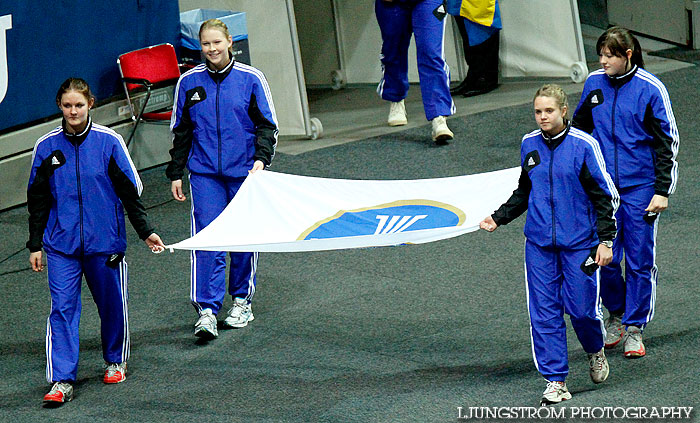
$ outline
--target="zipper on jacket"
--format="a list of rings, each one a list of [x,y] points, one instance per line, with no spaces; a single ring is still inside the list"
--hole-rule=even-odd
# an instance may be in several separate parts
[[[553,176],[553,172],[554,150],[550,149],[549,177],[550,187],[550,201],[552,220],[552,239],[553,247],[556,247],[556,223],[555,216],[554,199]]]
[[[619,180],[618,157],[618,143],[615,137],[615,117],[616,103],[618,96],[618,88],[616,85],[615,89],[615,93],[612,107],[611,120],[611,138],[613,142],[614,150],[614,156],[615,178],[615,184],[619,189]]]
[[[216,122],[217,128],[218,150],[218,172],[220,176],[222,173],[222,146],[220,124],[219,97],[220,89],[220,81],[217,81],[216,100]]]
[[[83,222],[83,212],[82,193],[80,180],[79,161],[79,145],[74,145],[76,154],[76,171],[77,185],[79,205],[79,210],[80,232],[80,238],[81,254],[84,254],[84,245]]]

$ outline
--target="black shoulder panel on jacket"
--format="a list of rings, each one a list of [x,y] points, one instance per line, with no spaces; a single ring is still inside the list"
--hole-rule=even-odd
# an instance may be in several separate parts
[[[47,158],[43,160],[38,169],[32,183],[27,192],[27,203],[29,215],[29,239],[26,245],[30,252],[41,251],[43,244],[42,239],[45,231],[50,211],[54,200],[50,186],[50,179],[55,171],[66,163],[66,159],[61,150],[54,150]]]
[[[660,120],[654,115],[651,104],[648,104],[645,111],[644,122],[645,128],[653,135],[653,147],[656,153],[655,172],[655,193],[667,197],[669,192],[672,181],[671,175],[673,167],[673,154],[672,147],[673,139],[662,129]]]
[[[605,101],[602,90],[597,89],[590,92],[589,94],[582,103],[572,120],[572,126],[590,134],[594,131],[595,127],[592,114],[592,109],[600,105]]]
[[[266,118],[260,110],[258,106],[257,99],[254,93],[251,96],[248,112],[249,117],[256,127],[256,135],[254,160],[261,160],[266,166],[270,166],[275,150],[277,126]]]
[[[178,126],[173,128],[173,146],[169,151],[171,159],[166,169],[166,176],[172,181],[182,179],[187,160],[189,156],[192,147],[194,126],[191,120],[190,115],[189,108],[185,107],[182,111],[182,114]]]

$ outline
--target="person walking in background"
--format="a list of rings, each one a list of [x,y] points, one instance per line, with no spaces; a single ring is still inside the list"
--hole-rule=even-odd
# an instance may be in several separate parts
[[[147,220],[145,209],[140,200],[142,184],[121,136],[109,128],[92,122],[88,112],[96,102],[87,83],[79,78],[69,78],[60,87],[56,96],[56,102],[63,115],[62,125],[38,139],[34,147],[27,196],[29,216],[29,260],[34,271],[43,271],[42,248],[46,251],[49,287],[51,295],[51,310],[47,324],[46,348],[47,358],[46,378],[53,388],[44,396],[44,403],[60,404],[73,399],[73,385],[76,381],[79,355],[79,324],[81,312],[81,283],[83,274],[100,314],[103,357],[106,365],[103,381],[109,384],[125,381],[130,350],[127,298],[128,267],[124,258],[126,243],[124,208],[139,237],[155,252],[163,251],[164,245]]]
[[[172,159],[165,172],[171,182],[171,192],[176,201],[186,201],[182,186],[185,165],[188,169],[191,193],[191,235],[195,234],[212,222],[224,209],[233,198],[248,174],[263,169],[271,163],[277,142],[277,121],[269,86],[262,72],[250,66],[233,61],[231,51],[232,39],[225,24],[217,19],[209,19],[202,24],[199,32],[200,42],[206,62],[183,74],[177,84],[171,126],[173,137]],[[194,328],[194,335],[208,340],[218,337],[217,315],[222,306],[226,291],[225,281],[226,253],[213,251],[192,251],[191,256],[191,301],[199,315]],[[231,266],[229,278],[229,293],[234,301],[223,323],[225,327],[242,328],[254,319],[251,306],[256,284],[257,253],[231,253]]]
[[[622,341],[624,356],[630,358],[644,357],[646,352],[641,333],[654,316],[658,275],[656,260],[656,238],[660,213],[668,208],[668,197],[675,192],[678,179],[678,164],[676,160],[679,146],[679,135],[667,90],[663,83],[645,69],[640,44],[630,32],[620,27],[611,27],[599,37],[596,47],[602,69],[591,73],[586,80],[580,102],[574,115],[573,125],[591,134],[599,141],[606,165],[621,196],[621,205],[617,213],[618,235],[613,246],[615,260],[601,272],[601,296],[609,314],[606,324],[606,348],[613,348]],[[621,263],[624,256],[625,274],[623,279]]]
[[[464,55],[468,66],[468,73],[464,80],[450,91],[452,95],[475,96],[487,93],[498,87],[499,66],[499,49],[500,31],[502,27],[498,0],[480,0],[476,1],[458,0],[447,0],[447,10],[454,18],[462,39]]]
[[[541,405],[553,404],[573,398],[567,388],[568,362],[565,313],[569,314],[576,335],[588,357],[591,380],[599,384],[608,378],[609,367],[604,350],[604,334],[602,310],[599,301],[599,266],[606,266],[613,258],[612,243],[616,233],[615,212],[619,204],[619,196],[605,166],[597,141],[584,132],[572,127],[566,119],[568,108],[567,96],[558,85],[545,85],[536,92],[533,103],[536,121],[540,129],[525,135],[522,140],[520,162],[522,170],[517,188],[507,202],[480,223],[480,228],[491,232],[528,211],[525,226],[525,270],[527,299],[531,331],[532,349],[536,368],[548,382],[541,399]]]
[[[449,68],[444,59],[444,42],[445,18],[447,14],[443,0],[375,0],[375,12],[382,36],[381,59],[383,75],[376,91],[381,98],[391,102],[388,120],[389,126],[398,126],[408,124],[404,101],[409,90],[408,73],[408,49],[412,35],[415,34],[418,68],[421,92],[425,115],[432,125],[432,139],[440,144],[445,144],[455,136],[446,124],[446,117],[454,114],[456,110],[449,89],[450,77]]]

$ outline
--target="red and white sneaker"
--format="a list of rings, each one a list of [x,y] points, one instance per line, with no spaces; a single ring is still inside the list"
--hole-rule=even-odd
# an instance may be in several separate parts
[[[608,349],[613,348],[618,345],[623,338],[624,334],[624,328],[621,319],[621,315],[610,314],[610,315],[605,321],[605,328],[606,332],[605,343],[604,347]]]
[[[646,354],[645,348],[642,339],[642,332],[641,328],[634,326],[628,326],[625,333],[624,342],[624,356],[628,358],[640,358],[645,356]]]
[[[43,397],[43,402],[47,404],[55,404],[57,405],[66,402],[71,401],[73,397],[73,386],[69,383],[59,382],[55,382],[50,391]]]
[[[126,379],[126,370],[127,366],[125,361],[122,363],[109,363],[106,368],[103,380],[104,383],[109,384],[114,384],[122,382]]]

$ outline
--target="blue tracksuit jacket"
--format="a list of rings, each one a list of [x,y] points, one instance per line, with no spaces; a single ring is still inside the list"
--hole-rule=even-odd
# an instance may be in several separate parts
[[[617,187],[621,189],[636,186],[653,185],[655,193],[667,197],[675,191],[678,177],[678,165],[676,161],[679,145],[679,136],[668,93],[665,87],[654,75],[643,69],[634,66],[630,71],[620,77],[608,77],[602,69],[592,72],[587,78],[580,102],[574,114],[573,125],[593,135],[600,143],[607,167]]]
[[[619,196],[608,174],[597,141],[582,131],[571,127],[551,139],[538,130],[523,136],[521,147],[521,162],[522,170],[518,187],[509,200],[500,207],[492,216],[498,225],[506,224],[528,210],[524,232],[528,240],[541,247],[554,247],[568,249],[583,249],[593,247],[603,240],[613,240],[616,232],[614,213],[619,203]]]
[[[255,160],[261,160],[265,165],[269,165],[274,155],[278,134],[276,117],[269,87],[263,73],[252,67],[232,60],[226,68],[218,72],[212,71],[203,63],[183,74],[178,81],[171,125],[173,136],[172,160],[165,173],[172,180],[182,179],[185,164],[195,174],[235,178],[246,177]]]
[[[124,207],[128,210],[129,218],[141,239],[145,239],[154,231],[146,219],[145,209],[139,198],[143,186],[121,137],[111,129],[90,121],[83,134],[70,135],[59,127],[40,138],[34,148],[27,195],[30,236],[27,246],[32,252],[41,250],[42,246],[66,255],[112,254],[126,251],[126,241]]]

